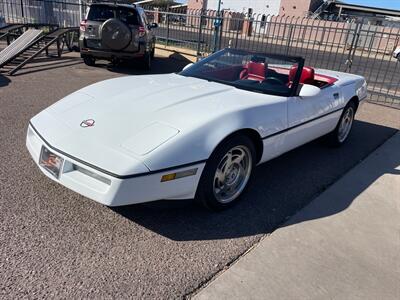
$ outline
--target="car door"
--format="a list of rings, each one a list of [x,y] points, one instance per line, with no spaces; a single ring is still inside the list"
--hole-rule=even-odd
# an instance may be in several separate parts
[[[336,125],[341,113],[341,108],[343,104],[341,92],[337,86],[332,85],[321,89],[317,95],[311,96],[294,96],[288,98],[288,128],[285,140],[285,146],[287,151],[317,138],[332,131]]]

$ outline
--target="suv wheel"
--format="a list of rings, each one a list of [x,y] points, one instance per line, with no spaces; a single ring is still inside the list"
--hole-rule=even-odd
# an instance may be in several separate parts
[[[142,59],[142,65],[143,69],[147,71],[151,69],[151,62],[152,60],[151,53],[148,52],[147,51]]]
[[[89,66],[94,66],[95,64],[95,58],[91,56],[84,56],[83,59],[84,63]]]

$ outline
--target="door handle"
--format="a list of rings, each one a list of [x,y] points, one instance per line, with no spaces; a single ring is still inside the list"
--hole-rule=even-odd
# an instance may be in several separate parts
[[[339,99],[339,93],[334,93],[333,95],[334,99]]]

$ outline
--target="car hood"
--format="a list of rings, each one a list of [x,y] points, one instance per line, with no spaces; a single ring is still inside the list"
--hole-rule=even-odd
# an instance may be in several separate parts
[[[64,98],[40,113],[31,120],[31,124],[50,145],[68,154],[115,174],[126,175],[152,170],[143,161],[143,156],[147,155],[155,149],[185,131],[189,125],[194,127],[197,122],[204,121],[204,115],[211,115],[220,113],[227,108],[220,101],[226,101],[232,91],[237,90],[232,87],[194,78],[185,77],[175,74],[160,75],[129,76],[103,81],[82,89]],[[90,120],[87,124],[81,123],[86,120]],[[94,122],[93,127],[88,125]]]

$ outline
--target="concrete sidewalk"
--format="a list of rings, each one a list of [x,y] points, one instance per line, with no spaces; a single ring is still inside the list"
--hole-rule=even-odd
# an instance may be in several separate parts
[[[194,299],[400,299],[400,133],[398,133],[323,193],[280,228],[264,239],[252,250],[198,293]]]

